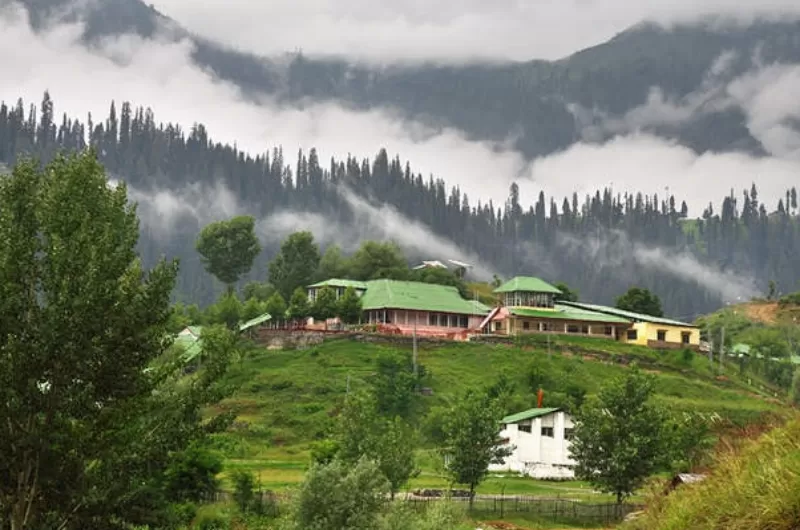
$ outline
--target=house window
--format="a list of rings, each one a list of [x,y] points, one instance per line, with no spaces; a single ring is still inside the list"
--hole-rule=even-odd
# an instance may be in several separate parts
[[[604,333],[609,336],[613,335],[613,327],[611,326],[605,326]]]
[[[528,321],[524,321],[523,324],[523,329],[525,330],[529,330],[530,328],[530,322]]]
[[[666,330],[657,330],[657,340],[660,342],[665,342],[667,333]]]
[[[459,316],[458,323],[458,324],[460,328],[469,328],[469,323],[468,318],[469,317],[461,315],[463,316]]]
[[[572,325],[572,324],[567,326],[567,332],[570,333],[578,333],[579,331],[579,327],[576,325]]]
[[[554,428],[552,427],[542,427],[541,430],[541,435],[543,436],[550,437],[554,437]]]
[[[690,342],[690,338],[691,334],[688,332],[682,332],[681,335],[681,340],[682,344],[689,344]]]
[[[502,329],[502,321],[497,321],[493,324],[495,324],[495,331],[501,331]]]
[[[531,433],[531,424],[529,423],[527,424],[519,424],[518,426],[518,430],[522,432]]]
[[[541,325],[541,330],[544,331],[551,331],[551,324],[548,322],[542,322]]]
[[[429,326],[436,326],[437,324],[437,315],[434,313],[429,313],[428,316],[428,322]]]
[[[587,325],[583,325],[581,328],[581,333],[586,334],[590,333],[589,332],[589,329]]]
[[[574,435],[574,430],[571,428],[565,428],[564,431],[564,439],[568,441],[573,439]]]
[[[627,339],[630,340],[637,340],[638,336],[638,334],[637,330],[633,329],[627,331]]]

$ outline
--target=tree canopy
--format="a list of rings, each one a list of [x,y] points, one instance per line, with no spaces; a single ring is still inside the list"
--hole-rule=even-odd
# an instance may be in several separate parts
[[[577,463],[575,471],[577,477],[588,481],[601,491],[614,494],[619,502],[631,495],[651,475],[661,466],[667,465],[673,453],[670,443],[674,438],[667,435],[666,429],[668,418],[665,412],[650,400],[654,392],[652,377],[633,367],[628,373],[613,380],[601,388],[599,394],[588,401],[574,416],[574,436],[570,448],[571,456]]]
[[[617,298],[615,305],[618,309],[634,312],[657,317],[663,316],[663,312],[660,298],[649,290],[645,288],[637,287],[631,287],[627,292]]]
[[[145,271],[136,255],[138,224],[135,207],[128,204],[126,185],[111,186],[92,151],[66,158],[58,157],[43,170],[27,159],[16,164],[11,175],[0,177],[0,329],[5,330],[0,339],[0,401],[5,409],[0,427],[0,515],[12,530],[35,528],[114,528],[129,524],[157,524],[166,513],[165,472],[173,459],[210,431],[225,425],[219,418],[201,428],[199,408],[223,396],[216,382],[225,371],[236,340],[223,330],[210,330],[203,343],[210,359],[191,385],[175,385],[181,367],[160,360],[165,350],[164,338],[170,318],[169,300],[178,266],[164,261]]]
[[[208,272],[227,285],[230,290],[243,274],[249,272],[257,255],[261,252],[261,247],[254,229],[256,220],[251,216],[238,216],[229,220],[212,223],[203,228],[197,238],[196,247]]]
[[[304,288],[311,284],[320,262],[319,250],[311,232],[305,231],[292,233],[282,243],[278,254],[269,265],[269,279],[272,284],[285,299],[289,299],[297,288]]]

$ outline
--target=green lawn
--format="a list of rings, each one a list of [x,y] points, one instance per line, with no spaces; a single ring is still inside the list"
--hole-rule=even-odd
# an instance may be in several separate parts
[[[536,405],[534,384],[541,384],[545,391],[545,405],[551,404],[567,384],[580,387],[592,395],[606,381],[627,369],[624,363],[634,360],[656,376],[657,398],[672,409],[713,413],[743,423],[779,407],[760,396],[732,373],[724,380],[716,380],[703,357],[682,358],[679,352],[658,353],[644,348],[598,339],[564,337],[552,341],[549,349],[539,338],[512,345],[459,343],[420,345],[419,359],[429,374],[428,384],[433,395],[423,397],[423,413],[449,404],[467,389],[488,386],[504,374],[516,389],[515,406],[522,410]],[[309,450],[311,442],[325,437],[349,385],[351,389],[365,387],[378,354],[394,350],[410,351],[410,346],[356,342],[338,338],[312,348],[301,350],[279,350],[251,349],[229,377],[239,390],[217,408],[237,411],[237,421],[229,432],[216,436],[216,446],[227,457],[223,479],[233,470],[246,469],[257,473],[264,488],[279,490],[299,483],[310,461]],[[479,493],[502,493],[583,498],[593,494],[587,486],[579,482],[556,483],[516,477],[490,477],[479,489]],[[418,456],[422,474],[408,487],[446,487],[448,482],[438,469],[435,452],[423,449]]]

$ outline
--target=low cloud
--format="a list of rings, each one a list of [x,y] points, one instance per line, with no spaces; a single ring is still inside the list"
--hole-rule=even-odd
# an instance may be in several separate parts
[[[555,59],[601,42],[632,25],[648,20],[669,26],[675,23],[696,21],[705,17],[723,15],[728,23],[747,23],[757,18],[784,20],[795,18],[800,14],[800,5],[794,0],[772,0],[756,2],[742,2],[735,0],[649,0],[641,3],[624,0],[542,0],[527,2],[511,0],[441,0],[437,2],[373,0],[276,0],[260,3],[243,0],[208,0],[200,3],[183,0],[155,0],[155,6],[192,30],[242,49],[264,54],[272,54],[301,49],[305,54],[321,56],[336,55],[376,62],[433,60],[450,62],[483,59],[527,61],[534,58]]]
[[[718,296],[726,303],[735,303],[745,301],[760,295],[756,280],[746,274],[721,269],[715,265],[702,263],[699,259],[686,250],[664,249],[631,241],[624,233],[615,230],[608,233],[583,239],[567,234],[558,235],[557,245],[568,254],[579,255],[584,259],[589,260],[598,267],[608,267],[612,274],[616,274],[620,277],[634,278],[637,270],[651,270],[669,274],[684,281],[694,282],[705,290]]]
[[[535,201],[541,189],[560,204],[562,199],[576,191],[580,196],[610,185],[614,190],[663,194],[668,183],[670,192],[688,203],[691,215],[698,215],[711,200],[717,205],[730,189],[742,190],[756,180],[763,201],[772,209],[800,172],[799,162],[783,157],[756,158],[742,154],[708,153],[700,155],[670,141],[642,133],[621,134],[601,144],[580,142],[565,150],[530,162],[506,145],[469,141],[457,130],[432,127],[400,118],[389,109],[358,113],[334,104],[311,103],[302,108],[282,107],[267,98],[258,103],[245,99],[237,88],[196,67],[190,59],[190,42],[145,41],[132,37],[117,39],[90,51],[77,43],[82,27],[66,24],[39,35],[33,33],[19,10],[0,13],[0,47],[17,51],[0,56],[0,99],[13,103],[20,96],[37,103],[45,90],[50,90],[57,112],[83,118],[90,110],[96,123],[106,118],[111,99],[152,107],[158,120],[174,122],[187,129],[197,122],[204,123],[214,140],[235,144],[252,155],[283,144],[289,165],[295,149],[317,147],[323,166],[330,156],[372,157],[381,147],[410,161],[415,171],[444,179],[448,186],[457,186],[469,195],[472,204],[492,199],[497,206],[505,202],[511,182],[518,181],[523,209]],[[770,98],[759,96],[773,78],[761,76],[735,86],[737,98],[752,102],[754,124],[769,108]],[[786,87],[795,77],[769,70]],[[162,197],[160,211],[164,214],[172,206]]]
[[[337,188],[353,215],[352,222],[342,223],[314,212],[280,211],[259,222],[258,227],[259,234],[266,240],[275,243],[281,241],[290,233],[300,230],[307,230],[312,232],[317,240],[324,245],[335,244],[341,247],[345,252],[352,253],[365,240],[393,241],[404,250],[407,255],[421,259],[437,259],[444,262],[450,259],[461,261],[469,264],[473,267],[470,272],[475,278],[483,280],[491,279],[495,269],[472,253],[465,251],[449,239],[436,234],[425,224],[408,218],[391,206],[386,204],[375,205],[344,187]]]

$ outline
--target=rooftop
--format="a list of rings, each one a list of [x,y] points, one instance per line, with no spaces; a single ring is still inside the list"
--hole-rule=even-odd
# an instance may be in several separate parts
[[[364,290],[367,288],[367,284],[361,281],[345,279],[330,279],[307,286],[309,288],[332,287],[340,287],[345,288],[352,287],[357,290]]]
[[[538,278],[534,277],[517,276],[506,282],[492,292],[497,293],[524,292],[535,292],[544,293],[561,294],[560,290],[546,282]]]
[[[244,331],[248,329],[259,325],[271,319],[271,315],[268,313],[264,313],[240,325],[239,330]]]
[[[381,279],[366,282],[366,291],[362,298],[362,304],[363,310],[389,309],[400,309],[426,311],[460,314],[477,314],[484,315],[489,312],[489,307],[478,301],[464,300],[456,287],[429,283]]]
[[[515,316],[537,318],[543,318],[559,320],[565,320],[589,322],[597,322],[613,324],[630,324],[628,319],[621,317],[558,304],[555,304],[555,310],[542,310],[523,308],[509,308],[510,313]]]
[[[535,408],[507,416],[502,419],[500,423],[506,424],[517,423],[526,420],[548,415],[561,410],[560,408]]]
[[[696,327],[695,325],[661,317],[656,317],[649,315],[618,309],[613,307],[577,302],[569,302],[565,301],[561,303],[575,308],[604,313],[617,316],[636,321],[640,321],[673,326],[684,327]]]

